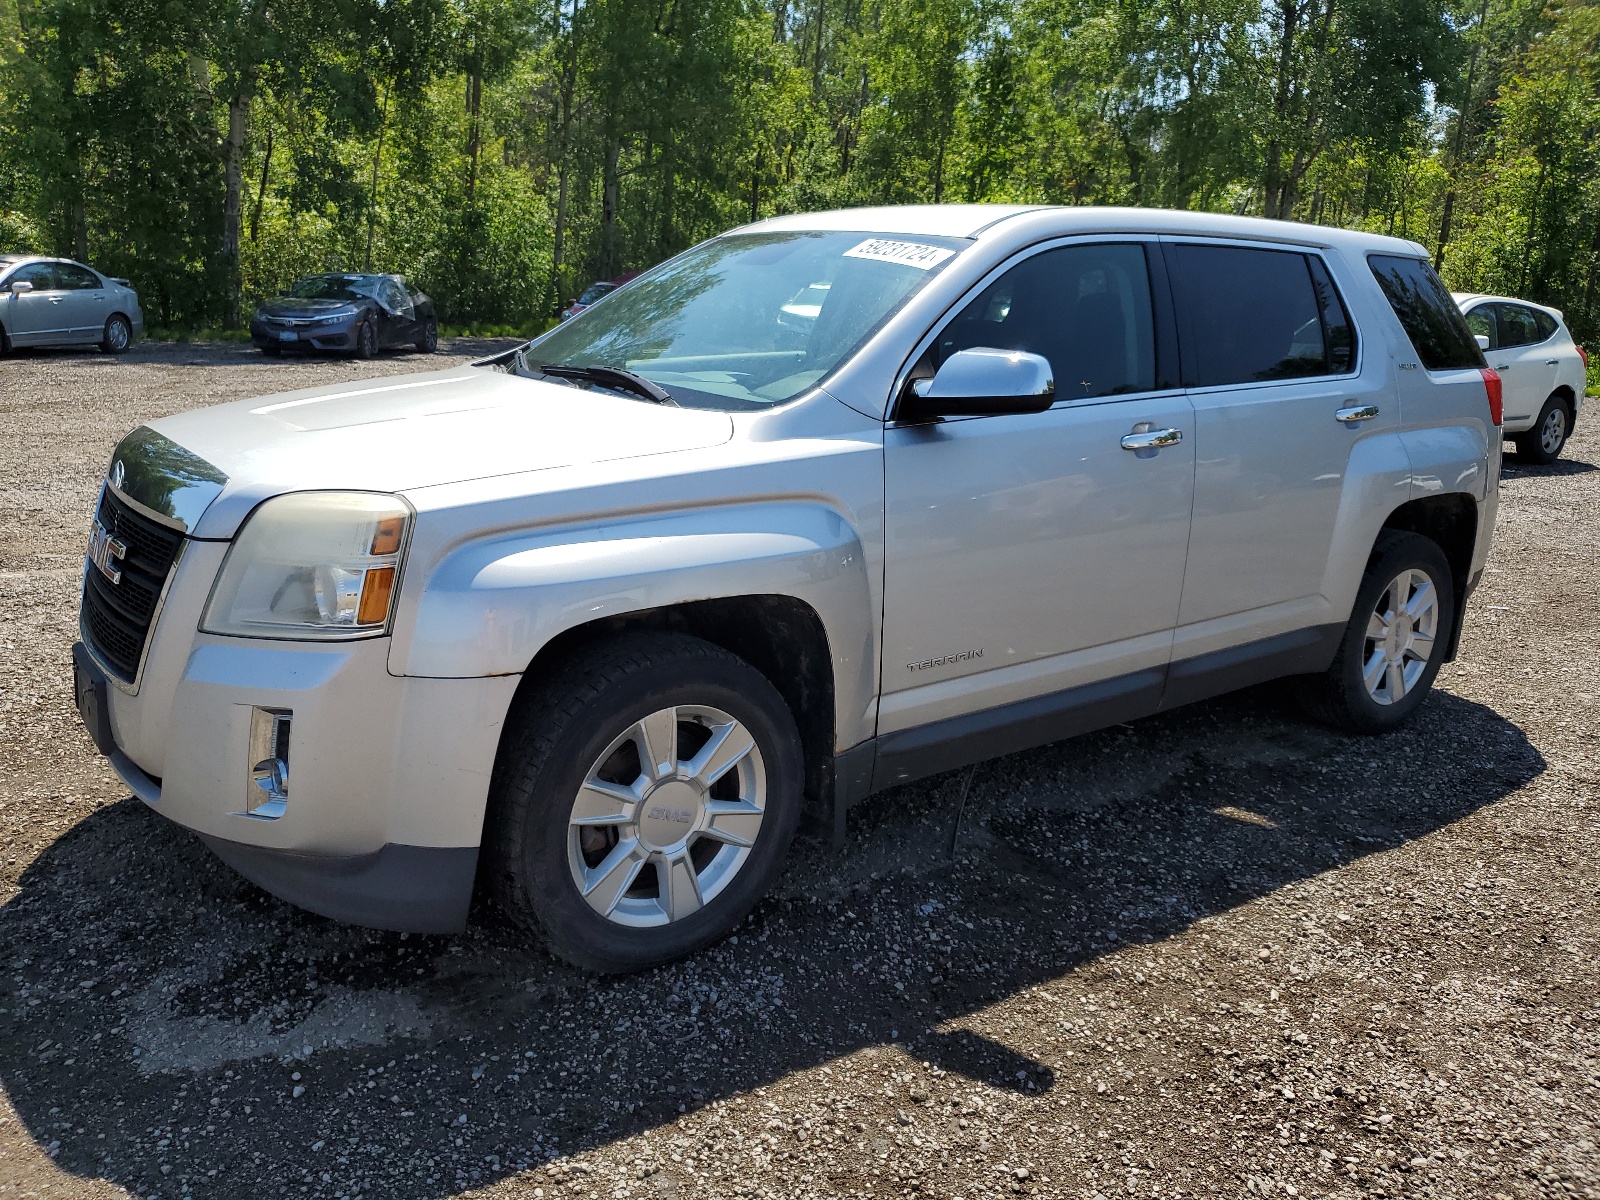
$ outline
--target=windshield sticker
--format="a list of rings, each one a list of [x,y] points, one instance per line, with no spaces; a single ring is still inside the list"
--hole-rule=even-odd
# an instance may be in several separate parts
[[[879,239],[869,239],[844,252],[843,256],[884,261],[912,267],[921,270],[928,270],[941,264],[954,255],[955,251],[935,246],[917,243]]]

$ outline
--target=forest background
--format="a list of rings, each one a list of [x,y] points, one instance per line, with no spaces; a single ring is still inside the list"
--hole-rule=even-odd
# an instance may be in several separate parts
[[[1563,308],[1579,340],[1600,336],[1600,0],[0,0],[0,250],[60,251],[135,282],[153,326],[236,327],[251,304],[306,272],[328,269],[401,271],[436,299],[446,323],[533,332],[589,282],[648,266],[713,233],[773,213],[875,203],[983,201],[1148,205],[1261,214],[1400,234],[1428,246],[1452,288],[1510,293]]]

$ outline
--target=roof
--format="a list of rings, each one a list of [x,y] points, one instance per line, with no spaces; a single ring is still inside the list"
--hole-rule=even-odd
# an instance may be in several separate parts
[[[743,227],[743,231],[856,231],[867,233],[977,238],[988,233],[998,237],[1026,223],[1045,235],[1101,232],[1191,234],[1199,233],[1254,240],[1289,241],[1424,257],[1428,254],[1420,244],[1403,239],[1333,227],[1206,212],[1153,208],[1084,206],[955,204],[866,207],[776,217]]]
[[[1453,293],[1451,298],[1463,309],[1470,304],[1485,302],[1501,302],[1529,307],[1542,311],[1564,322],[1564,316],[1561,310],[1548,305],[1521,298],[1482,293]]]

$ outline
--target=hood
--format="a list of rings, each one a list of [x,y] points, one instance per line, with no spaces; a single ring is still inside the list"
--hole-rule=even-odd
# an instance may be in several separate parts
[[[190,529],[200,538],[230,538],[254,505],[273,495],[294,490],[343,489],[394,492],[479,478],[703,448],[731,439],[734,422],[726,413],[665,406],[474,367],[349,383],[215,406],[153,421],[147,427],[205,462],[227,480]]]
[[[279,297],[264,302],[258,306],[258,313],[273,317],[312,317],[324,315],[334,311],[358,306],[369,301],[365,299],[350,300],[306,299],[287,297]]]

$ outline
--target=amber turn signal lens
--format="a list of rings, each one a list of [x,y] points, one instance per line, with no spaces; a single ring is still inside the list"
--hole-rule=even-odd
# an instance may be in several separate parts
[[[387,619],[395,576],[395,567],[377,567],[366,570],[357,612],[357,623],[361,625],[381,624]]]
[[[374,556],[395,554],[399,551],[404,528],[404,518],[398,516],[382,518],[378,521],[370,552]]]

